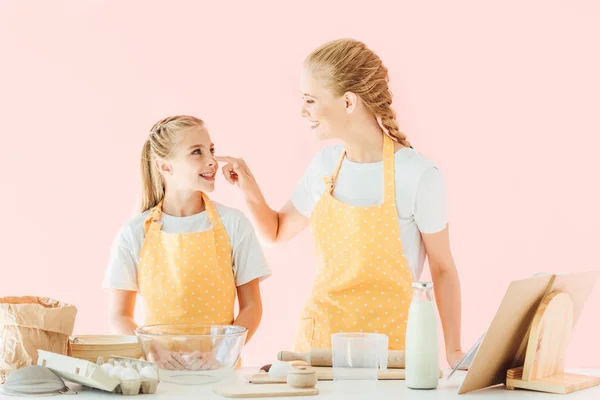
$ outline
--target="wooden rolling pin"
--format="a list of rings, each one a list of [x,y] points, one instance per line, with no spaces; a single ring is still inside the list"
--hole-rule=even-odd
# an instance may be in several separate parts
[[[303,361],[312,366],[325,367],[332,367],[332,353],[331,349],[312,349],[310,352],[300,353],[285,351],[279,351],[277,358],[280,361]],[[405,368],[405,352],[397,350],[388,350],[388,368]]]

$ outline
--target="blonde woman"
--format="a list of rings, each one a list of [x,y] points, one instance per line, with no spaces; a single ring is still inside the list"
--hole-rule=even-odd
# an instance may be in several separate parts
[[[388,88],[388,71],[376,54],[359,41],[343,39],[330,42],[315,50],[306,58],[302,78],[303,105],[300,113],[318,139],[339,139],[343,144],[326,147],[315,156],[288,202],[278,211],[270,208],[250,170],[242,159],[223,157],[225,178],[231,183],[236,183],[243,192],[259,233],[270,242],[288,241],[310,225],[319,264],[317,276],[301,317],[295,341],[295,351],[306,351],[312,348],[329,348],[331,333],[345,331],[383,332],[388,335],[390,349],[404,350],[408,308],[411,300],[412,282],[419,279],[427,255],[445,340],[447,360],[453,368],[463,356],[460,340],[461,320],[461,300],[459,278],[450,249],[447,219],[445,182],[442,174],[433,162],[413,149],[404,134],[400,132],[391,106],[392,96]]]
[[[210,200],[207,194],[214,190],[218,163],[214,157],[215,148],[204,122],[192,116],[175,116],[163,119],[153,126],[143,148],[141,159],[142,187],[142,213],[126,222],[114,240],[103,286],[111,290],[110,311],[110,322],[113,332],[132,335],[137,326],[134,320],[134,310],[138,291],[144,303],[144,324],[202,323],[239,325],[248,329],[247,340],[251,338],[260,323],[262,310],[259,282],[271,274],[253,227],[242,212]],[[165,369],[205,369],[214,366],[214,354],[194,354],[193,360],[188,362],[179,352],[156,349],[158,360]],[[238,315],[234,319],[234,307],[237,296],[239,307]]]

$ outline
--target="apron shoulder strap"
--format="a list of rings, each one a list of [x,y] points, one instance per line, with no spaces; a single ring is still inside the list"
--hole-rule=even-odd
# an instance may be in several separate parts
[[[383,163],[384,175],[384,196],[383,203],[387,204],[396,205],[395,175],[395,153],[394,142],[388,135],[384,135]]]
[[[202,195],[205,205],[206,212],[213,229],[217,229],[224,228],[222,221],[218,212],[214,204],[206,194],[202,191]]]
[[[153,224],[159,228],[160,228],[160,223],[162,216],[162,201],[160,201],[156,206],[151,209],[144,223],[144,233],[147,234],[152,225]]]
[[[323,178],[324,182],[327,186],[325,189],[329,191],[329,193],[333,193],[333,192],[338,175],[346,155],[346,151],[343,151],[343,152],[333,173],[331,176],[325,177]]]

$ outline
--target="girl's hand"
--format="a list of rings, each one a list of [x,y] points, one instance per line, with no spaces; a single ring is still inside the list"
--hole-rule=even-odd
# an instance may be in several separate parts
[[[150,352],[149,357],[149,361],[155,362],[159,367],[159,368],[171,370],[186,370],[187,363],[181,354],[176,352],[172,352],[158,343],[154,343]]]
[[[188,361],[186,369],[189,370],[212,370],[217,369],[222,367],[222,364],[217,360],[216,355],[216,351],[204,352],[196,351],[185,357]]]

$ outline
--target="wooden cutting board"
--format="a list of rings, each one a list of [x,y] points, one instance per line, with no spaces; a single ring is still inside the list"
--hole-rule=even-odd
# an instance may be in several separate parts
[[[246,376],[246,379],[253,384],[268,384],[285,383],[286,379],[279,380],[271,378],[267,372],[262,371],[257,373]],[[378,380],[405,380],[405,369],[387,369],[387,370],[378,370]],[[333,367],[310,367],[315,370],[319,381],[324,381],[333,380]],[[442,376],[442,372],[440,369],[440,377]]]
[[[274,397],[303,396],[311,396],[319,394],[317,387],[304,389],[294,388],[286,384],[258,385],[253,385],[249,383],[243,383],[241,384],[233,385],[233,384],[217,386],[212,390],[220,396],[231,398],[251,398]]]

